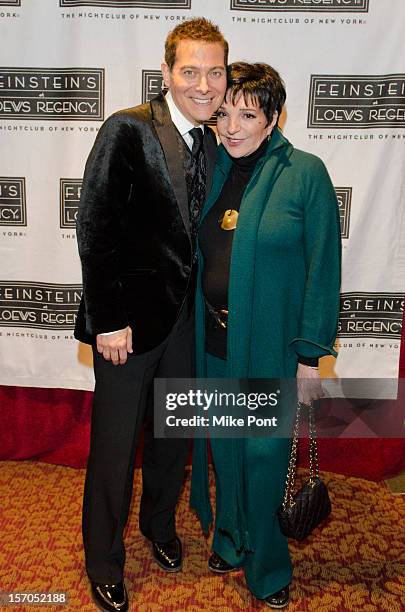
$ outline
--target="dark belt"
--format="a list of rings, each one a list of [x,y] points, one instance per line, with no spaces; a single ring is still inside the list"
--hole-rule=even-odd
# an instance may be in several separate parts
[[[209,314],[213,322],[219,327],[225,329],[227,328],[228,320],[228,310],[224,309],[217,309],[215,308],[205,300],[205,303]]]

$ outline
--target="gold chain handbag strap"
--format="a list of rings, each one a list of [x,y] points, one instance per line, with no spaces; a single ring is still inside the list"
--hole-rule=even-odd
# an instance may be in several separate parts
[[[313,487],[315,483],[315,479],[319,477],[319,464],[317,446],[317,442],[315,420],[315,412],[312,401],[309,407],[309,455],[310,463],[309,467],[310,475],[309,482]]]
[[[298,401],[295,421],[289,462],[286,480],[285,492],[282,506],[284,510],[294,505],[293,496],[294,495],[297,461],[298,444],[301,418],[301,410],[304,405]],[[308,406],[309,414],[309,437],[310,441],[309,450],[309,455],[310,463],[309,468],[310,474],[309,483],[314,487],[315,481],[319,474],[319,469],[316,434],[315,419],[313,402]]]

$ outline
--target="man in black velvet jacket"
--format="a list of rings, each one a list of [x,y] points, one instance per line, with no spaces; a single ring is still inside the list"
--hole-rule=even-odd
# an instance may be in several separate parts
[[[77,232],[83,275],[83,296],[78,315],[75,334],[78,339],[93,345],[94,365],[96,383],[92,419],[91,442],[83,505],[83,533],[87,572],[91,581],[93,598],[98,608],[123,612],[129,608],[123,579],[125,556],[123,532],[128,516],[132,493],[135,454],[140,428],[144,425],[143,488],[140,511],[140,530],[151,541],[154,558],[169,573],[181,569],[183,551],[175,530],[175,508],[183,479],[188,450],[187,440],[154,439],[152,390],[154,377],[193,377],[193,322],[196,222],[202,202],[198,202],[209,189],[216,152],[216,143],[212,130],[202,125],[217,109],[222,101],[226,86],[227,43],[217,27],[203,18],[181,22],[167,37],[162,70],[168,93],[157,97],[149,103],[115,113],[102,125],[86,165],[77,224]],[[195,191],[195,176],[198,171],[199,188]]]

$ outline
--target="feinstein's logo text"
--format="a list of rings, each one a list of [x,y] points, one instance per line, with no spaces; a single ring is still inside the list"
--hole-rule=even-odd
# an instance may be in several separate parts
[[[369,0],[231,0],[231,10],[256,11],[274,11],[285,12],[289,11],[300,12],[357,12],[362,13],[368,12],[369,4]]]
[[[341,294],[340,315],[338,330],[338,337],[365,337],[395,339],[401,339],[404,298],[403,294],[397,293],[363,293],[351,292]]]
[[[142,103],[150,102],[149,101],[161,92],[164,86],[163,78],[162,74],[160,70],[142,70]]]
[[[98,68],[51,68],[0,68],[0,118],[7,119],[66,120],[104,120],[104,69]]]
[[[350,218],[352,195],[352,187],[335,187],[335,192],[337,197],[338,203],[340,220],[341,232],[341,237],[346,239],[349,238]]]
[[[26,201],[25,178],[21,177],[0,177],[0,225],[5,226],[27,226],[26,211]]]
[[[110,8],[123,8],[127,7],[138,8],[163,9],[168,9],[172,8],[179,9],[191,9],[191,0],[112,0],[59,0],[60,7],[90,6],[94,6]]]
[[[379,76],[357,76],[311,75],[307,128],[352,128],[405,127],[405,74],[392,74]]]
[[[76,220],[82,185],[82,180],[78,179],[70,179],[60,178],[60,228],[76,228]]]
[[[0,327],[25,327],[45,329],[72,330],[75,326],[76,316],[82,293],[82,285],[68,285],[39,283],[27,281],[0,281]]]

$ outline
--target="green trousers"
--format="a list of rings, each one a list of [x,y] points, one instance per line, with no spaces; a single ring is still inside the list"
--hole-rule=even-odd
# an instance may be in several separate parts
[[[235,474],[233,463],[228,459],[232,455],[231,446],[235,441],[231,439],[221,439],[211,438],[210,442],[214,462],[216,485],[216,505],[213,550],[232,566],[243,567],[248,588],[258,599],[263,599],[291,583],[292,567],[288,549],[287,538],[280,533],[277,512],[283,498],[290,447],[290,440],[283,438],[247,438],[238,440],[243,457],[242,483],[244,508],[252,551],[236,551],[232,538],[226,533],[227,515],[232,496],[227,494],[233,489]],[[226,362],[207,353],[207,378],[221,378],[225,376]]]

